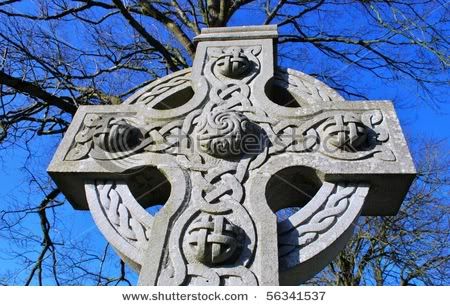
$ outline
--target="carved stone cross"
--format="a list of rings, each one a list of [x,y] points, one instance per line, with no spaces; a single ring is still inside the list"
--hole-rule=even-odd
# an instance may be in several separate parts
[[[148,85],[120,105],[110,106],[81,106],[56,153],[48,171],[63,192],[76,209],[90,210],[97,225],[122,259],[139,272],[139,285],[291,285],[300,283],[311,277],[332,260],[350,237],[354,224],[359,215],[392,215],[396,213],[414,177],[415,170],[392,104],[387,101],[346,101],[335,91],[313,77],[291,69],[282,69],[276,66],[276,50],[277,28],[272,26],[204,29],[196,39],[198,44],[193,68],[171,74]],[[157,213],[151,214],[157,204],[165,204]],[[288,217],[277,221],[277,213]]]

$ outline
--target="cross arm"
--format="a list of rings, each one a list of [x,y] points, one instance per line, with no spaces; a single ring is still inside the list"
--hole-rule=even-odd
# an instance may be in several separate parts
[[[274,135],[271,135],[273,145],[269,151],[272,156],[268,164],[259,170],[283,168],[287,166],[300,166],[315,169],[323,181],[334,182],[365,182],[372,186],[367,197],[362,214],[367,215],[395,215],[399,208],[416,174],[416,171],[392,103],[388,101],[382,101],[334,101],[329,103],[321,110],[312,109],[301,112],[296,116],[288,113],[284,116],[278,115],[278,122],[272,128]],[[278,114],[283,113],[275,108]]]
[[[110,180],[118,179],[127,182],[136,179],[136,173],[144,172],[147,177],[161,177],[160,170],[155,170],[173,163],[167,156],[163,161],[159,160],[158,152],[162,152],[175,146],[178,138],[169,139],[160,134],[176,134],[180,127],[174,124],[167,127],[168,121],[163,119],[153,120],[152,115],[146,108],[139,105],[118,105],[116,106],[81,106],[77,112],[70,126],[58,148],[48,168],[48,172],[69,201],[76,209],[87,210],[88,206],[84,190],[86,181],[99,179]],[[154,201],[163,200],[155,198]]]

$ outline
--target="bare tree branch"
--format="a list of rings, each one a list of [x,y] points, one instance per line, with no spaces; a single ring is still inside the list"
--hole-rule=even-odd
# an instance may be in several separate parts
[[[15,89],[16,90],[23,93],[35,98],[43,100],[46,104],[54,106],[70,114],[74,115],[78,107],[73,103],[71,103],[69,99],[61,98],[47,92],[37,85],[20,79],[12,76],[0,71],[0,83]]]

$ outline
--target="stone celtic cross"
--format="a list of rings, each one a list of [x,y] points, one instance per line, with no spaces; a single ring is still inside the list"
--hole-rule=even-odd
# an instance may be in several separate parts
[[[310,278],[332,260],[350,237],[356,219],[361,215],[392,215],[396,213],[414,177],[415,170],[392,104],[387,101],[346,101],[335,91],[313,77],[291,69],[280,69],[276,63],[277,28],[273,26],[204,29],[196,39],[197,49],[193,67],[171,74],[148,85],[120,105],[108,106],[81,106],[75,116],[49,167],[49,173],[76,209],[90,210],[98,227],[123,260],[139,273],[139,285],[296,285]],[[277,220],[276,213],[290,207],[288,218]],[[157,204],[165,204],[155,213]]]

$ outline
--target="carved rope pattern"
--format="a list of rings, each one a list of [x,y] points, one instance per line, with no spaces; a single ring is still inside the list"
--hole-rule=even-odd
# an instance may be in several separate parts
[[[106,217],[111,224],[120,234],[123,237],[133,244],[138,245],[142,247],[146,245],[148,238],[147,228],[137,220],[134,217],[123,201],[119,191],[116,188],[116,182],[109,181],[103,184],[98,182],[96,185],[99,195],[99,199],[104,211]]]
[[[149,90],[143,93],[136,99],[130,102],[129,104],[144,104],[150,107],[154,107],[156,103],[152,103],[155,98],[168,91],[191,83],[191,69],[187,69],[180,72],[174,77],[170,77],[161,79],[159,83],[155,86]]]
[[[337,185],[332,192],[324,201],[323,205],[315,211],[313,215],[305,221],[299,224],[292,224],[289,230],[284,229],[284,230],[279,239],[279,257],[285,256],[295,250],[306,246],[317,240],[320,236],[320,234],[329,230],[336,222],[339,217],[344,214],[349,206],[351,196],[356,192],[358,186],[349,186]],[[291,233],[295,230],[295,235]]]
[[[316,80],[309,76],[305,74],[298,72],[294,72],[299,75],[291,75],[287,70],[283,69],[279,69],[275,71],[274,79],[275,84],[288,90],[297,97],[301,99],[301,101],[298,101],[301,107],[304,107],[311,104],[316,103],[321,103],[335,101],[343,101],[343,98],[333,91],[328,89],[326,86],[318,86]],[[306,103],[307,105],[303,104]]]

